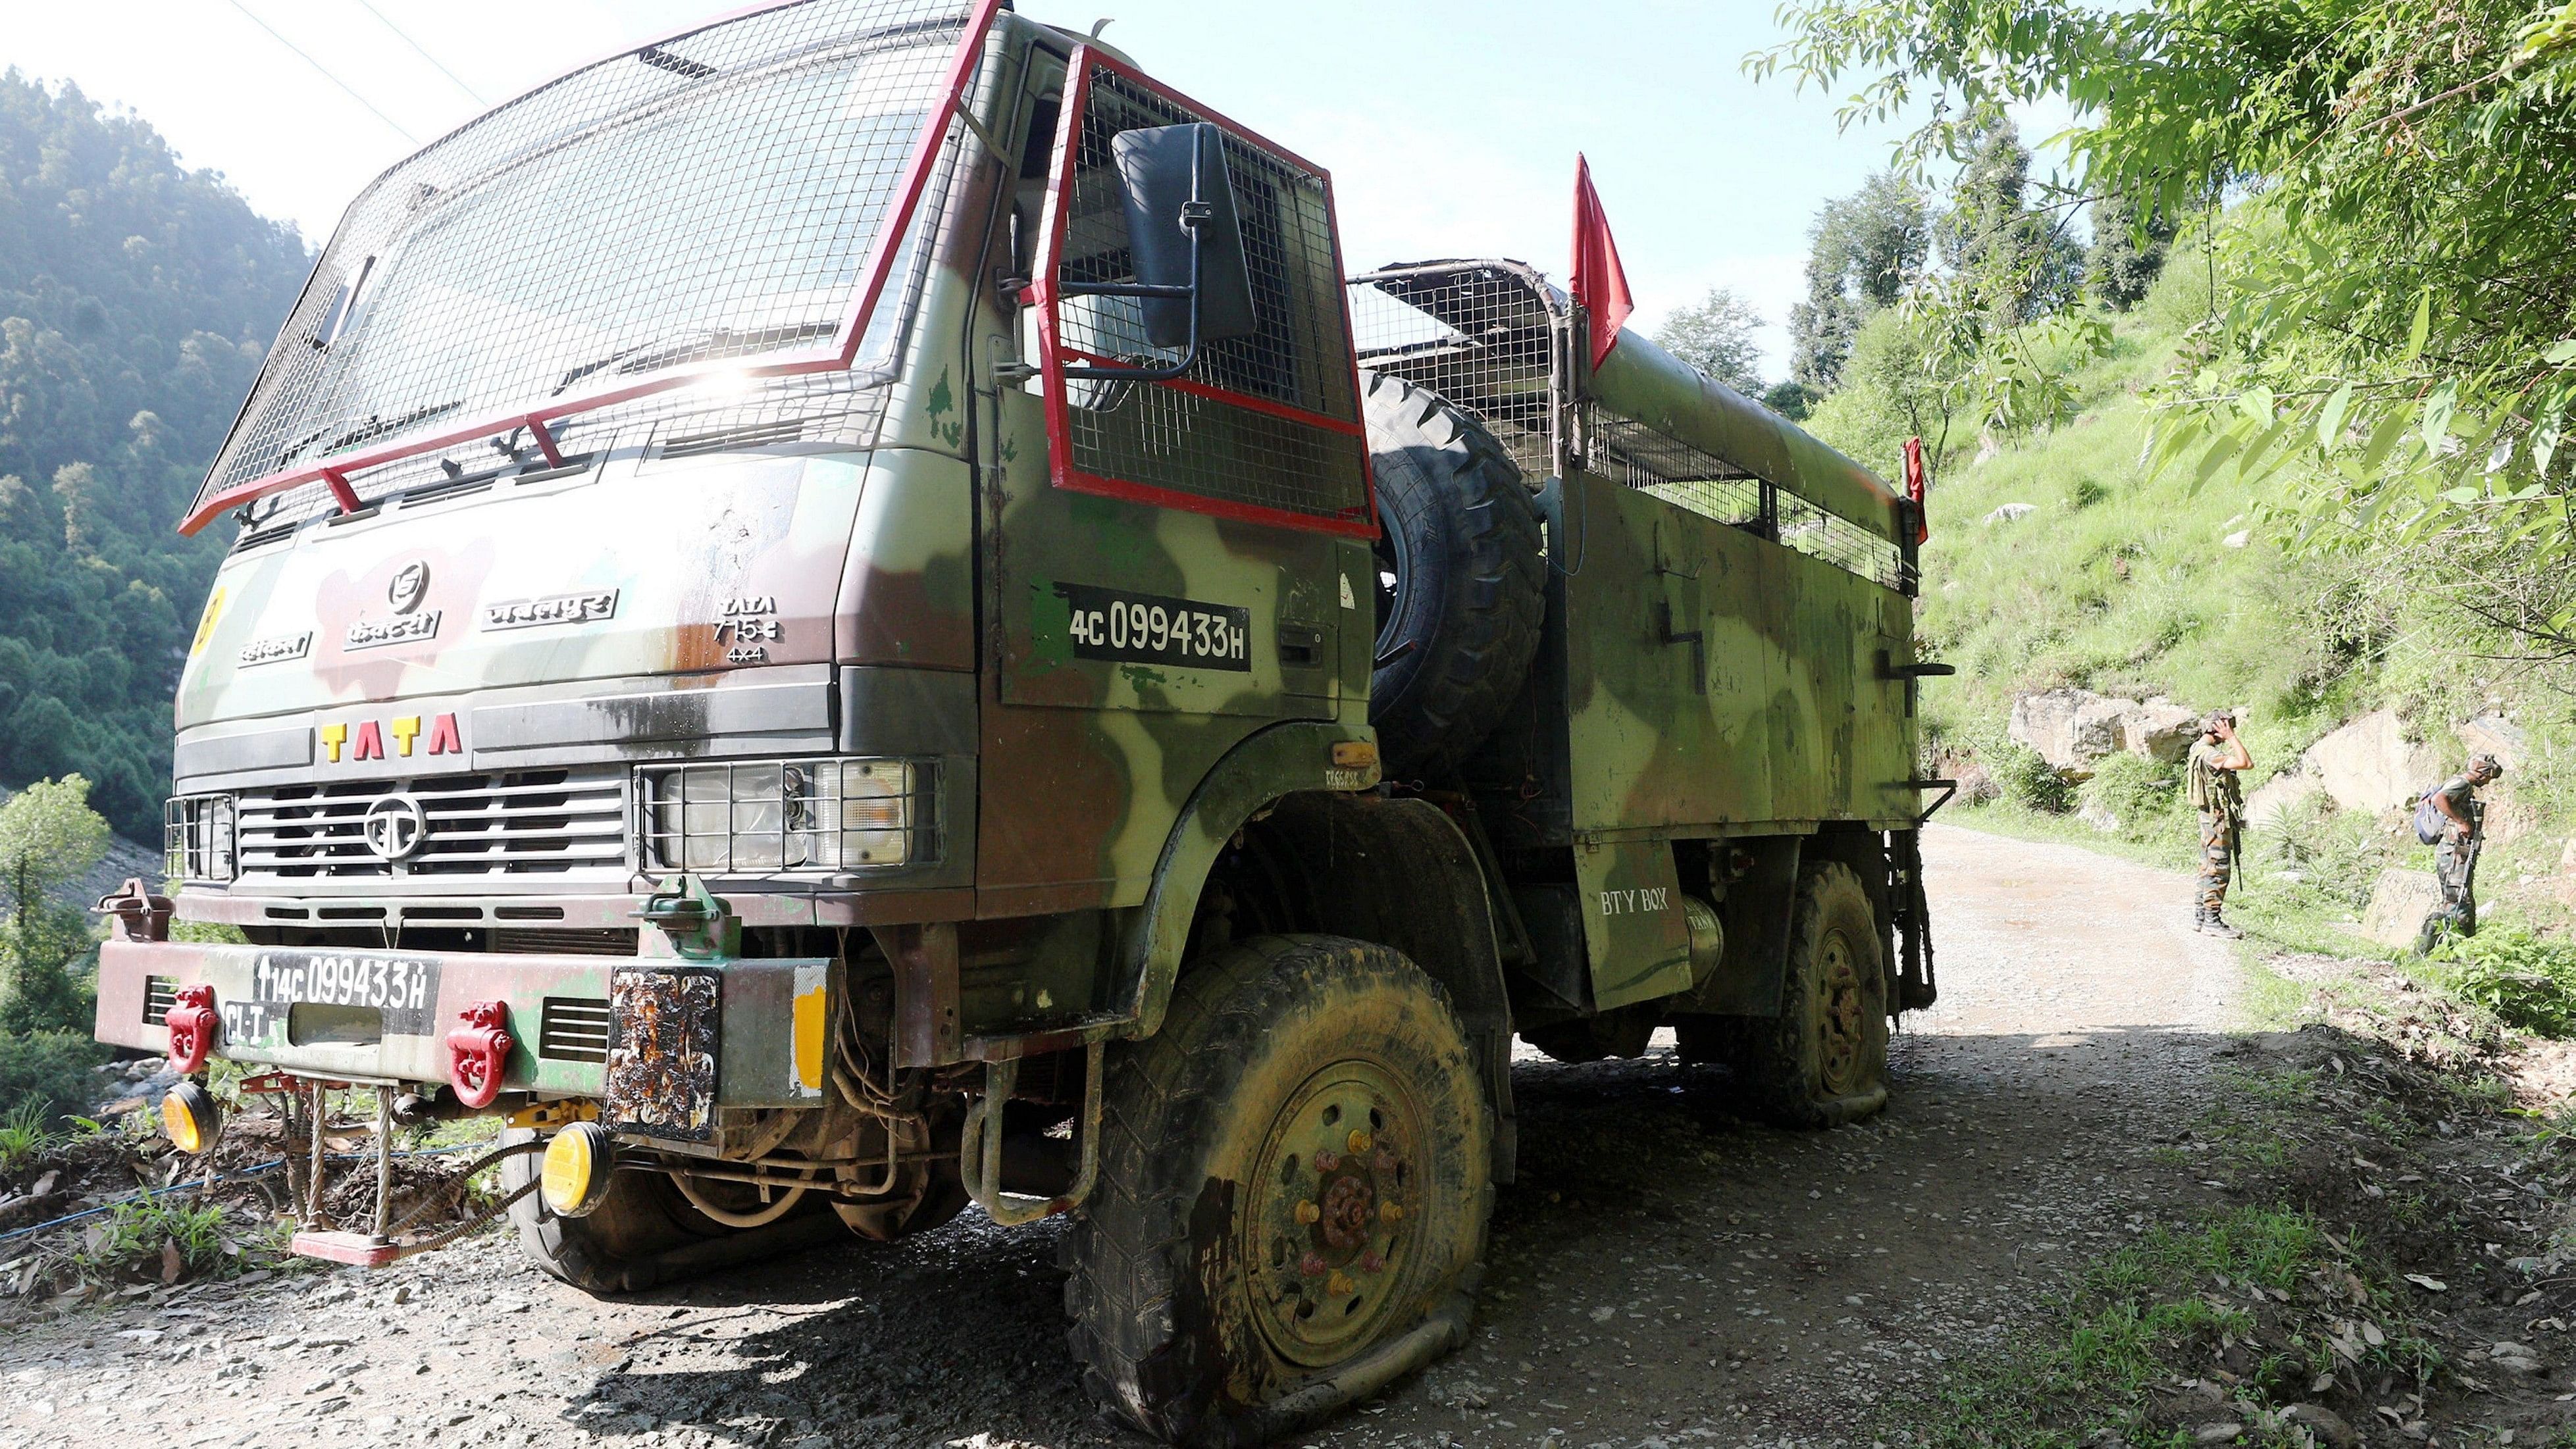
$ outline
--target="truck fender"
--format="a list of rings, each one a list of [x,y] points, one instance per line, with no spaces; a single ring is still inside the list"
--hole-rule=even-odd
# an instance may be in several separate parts
[[[1177,826],[1154,885],[1128,935],[1136,1035],[1150,1035],[1163,1020],[1209,871],[1234,830],[1215,831],[1212,823],[1228,819],[1271,838],[1278,857],[1299,863],[1306,881],[1303,928],[1375,942],[1402,952],[1444,987],[1464,1029],[1495,1115],[1492,1168],[1497,1182],[1512,1181],[1516,1136],[1509,1075],[1512,1025],[1489,888],[1476,852],[1455,821],[1429,801],[1325,790],[1237,792],[1193,831],[1193,817],[1211,792],[1205,786]]]
[[[1268,727],[1234,746],[1200,781],[1166,839],[1144,902],[1133,910],[1120,936],[1119,968],[1130,989],[1120,1014],[1132,1020],[1136,1037],[1151,1036],[1162,1024],[1210,869],[1234,835],[1281,798],[1300,791],[1361,790],[1377,783],[1377,768],[1334,765],[1335,744],[1374,744],[1374,734],[1364,727],[1323,722],[1291,722]]]

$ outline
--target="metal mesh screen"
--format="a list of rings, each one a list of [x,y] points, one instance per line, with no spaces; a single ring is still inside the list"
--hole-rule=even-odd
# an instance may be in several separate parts
[[[1360,367],[1402,377],[1477,415],[1496,435],[1530,479],[1542,479],[1555,473],[1559,321],[1566,316],[1566,304],[1532,272],[1499,263],[1435,264],[1387,268],[1354,279],[1349,292]]]
[[[1783,492],[1778,496],[1779,536],[1781,543],[1891,589],[1910,591],[1916,580],[1899,546],[1862,526]]]
[[[1192,368],[1173,384],[1060,379],[1073,469],[1079,473],[1249,507],[1340,521],[1366,517],[1365,467],[1325,178],[1231,129],[1224,150],[1248,264],[1256,330],[1249,336],[1206,342]],[[1091,72],[1065,192],[1058,277],[1067,284],[1133,282],[1123,195],[1109,144],[1120,131],[1210,120],[1193,108],[1103,66]],[[1179,349],[1156,349],[1146,339],[1141,303],[1124,297],[1062,296],[1056,301],[1058,347],[1073,362],[1169,366],[1181,360]]]
[[[561,401],[681,365],[760,362],[834,352],[883,218],[896,200],[908,156],[943,103],[943,73],[969,18],[964,0],[799,0],[593,64],[477,119],[378,177],[346,213],[211,472],[199,503],[244,483],[408,432]],[[880,305],[861,357],[890,337],[896,307]]]

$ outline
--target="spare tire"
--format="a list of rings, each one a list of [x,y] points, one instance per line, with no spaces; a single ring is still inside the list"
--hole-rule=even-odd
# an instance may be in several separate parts
[[[1388,778],[1417,778],[1450,772],[1490,734],[1527,677],[1543,623],[1545,572],[1540,514],[1518,468],[1488,429],[1437,395],[1392,375],[1362,371],[1363,403],[1382,531],[1375,545],[1378,578],[1377,633],[1370,711]]]

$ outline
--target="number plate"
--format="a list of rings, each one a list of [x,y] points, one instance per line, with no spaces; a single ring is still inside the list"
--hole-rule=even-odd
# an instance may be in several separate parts
[[[352,953],[265,951],[252,964],[250,998],[221,1003],[227,1041],[262,1043],[283,1034],[290,1008],[298,1004],[368,1007],[381,1011],[383,1031],[389,1035],[433,1035],[440,977],[435,959]]]
[[[1053,591],[1068,606],[1072,654],[1082,658],[1240,672],[1250,672],[1249,609],[1076,584],[1058,583]]]

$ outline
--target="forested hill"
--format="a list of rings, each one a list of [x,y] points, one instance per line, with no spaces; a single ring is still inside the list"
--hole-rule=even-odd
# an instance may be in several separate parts
[[[220,526],[188,540],[173,531],[311,264],[295,229],[262,217],[215,172],[185,169],[149,124],[106,111],[68,85],[55,90],[10,71],[0,75],[0,786],[76,770],[94,781],[91,801],[126,836],[154,842],[170,767],[169,701],[203,594],[229,538]]]

